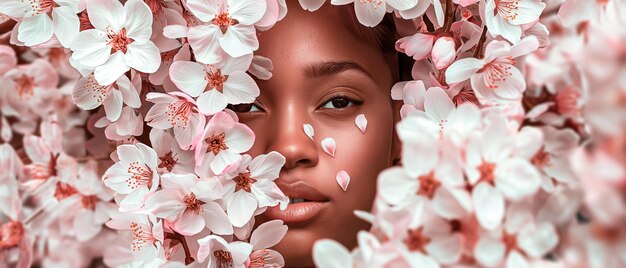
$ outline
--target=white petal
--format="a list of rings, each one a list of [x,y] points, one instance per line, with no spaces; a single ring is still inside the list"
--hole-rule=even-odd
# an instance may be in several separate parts
[[[501,224],[504,214],[505,206],[504,199],[498,190],[486,183],[480,183],[473,189],[472,198],[474,207],[478,221],[483,228],[490,230],[497,228]]]
[[[128,105],[129,107],[134,108],[139,108],[141,105],[141,101],[139,95],[136,88],[126,76],[121,76],[116,83],[119,90],[122,94],[124,103]]]
[[[0,4],[0,13],[15,18],[23,18],[26,14],[27,11],[31,9],[30,2],[28,1],[19,1],[15,0],[17,1],[1,1]]]
[[[256,36],[256,29],[252,26],[238,25],[234,25],[229,27],[223,37],[219,38],[219,43],[221,48],[228,54],[232,57],[240,57],[251,53],[258,48],[258,40]]]
[[[279,177],[280,170],[286,161],[285,157],[277,152],[273,151],[267,154],[263,154],[256,157],[249,163],[249,168],[251,177],[257,180],[262,179],[273,180]]]
[[[78,17],[70,7],[66,6],[59,6],[61,7],[54,8],[52,13],[52,17],[54,24],[54,29],[56,36],[59,41],[64,47],[69,48],[73,41],[76,36],[78,35],[79,31],[80,22]]]
[[[518,25],[523,24],[530,23],[538,19],[542,12],[546,6],[546,4],[540,1],[518,1],[518,8],[515,13],[518,15],[514,19],[509,21],[511,24]]]
[[[205,22],[210,22],[216,15],[219,11],[218,9],[221,1],[217,0],[188,0],[187,5],[193,14],[201,20]]]
[[[221,93],[215,89],[213,89],[203,93],[198,97],[197,102],[198,108],[200,112],[204,114],[209,115],[215,114],[221,111],[226,107],[228,103],[226,97]]]
[[[427,90],[425,94],[425,99],[424,106],[425,110],[429,115],[435,119],[435,123],[439,123],[443,120],[447,120],[449,115],[455,108],[454,104],[450,98],[445,92],[444,90],[438,87],[434,87]]]
[[[95,1],[91,2],[86,6],[90,21],[93,26],[97,29],[105,31],[110,25],[115,32],[119,32],[123,26],[123,24],[126,20],[126,15],[127,15],[121,2],[113,0],[105,0],[101,1]]]
[[[317,10],[324,4],[325,0],[299,0],[299,2],[303,9],[310,11],[315,11]]]
[[[204,91],[208,84],[205,78],[207,74],[203,66],[198,63],[194,62],[186,61],[175,61],[170,67],[169,71],[170,77],[173,83],[182,91],[188,94],[193,97],[197,97]]]
[[[197,61],[206,64],[215,64],[219,62],[223,59],[222,53],[223,53],[219,43],[214,41],[222,36],[219,27],[212,25],[201,25],[199,26],[191,27],[188,32],[188,40]]]
[[[98,30],[93,29],[87,30],[78,33],[71,44],[72,58],[87,67],[96,67],[105,63],[109,58],[111,54],[111,47],[107,43],[105,34]]]
[[[152,27],[153,17],[152,13],[150,9],[143,1],[135,0],[129,0],[124,4],[124,9],[128,17],[127,18],[124,27],[127,32],[127,36],[140,43],[141,44],[149,40],[152,34]]]
[[[46,14],[40,14],[42,15],[31,16],[33,17],[28,16],[23,19],[18,27],[18,40],[22,42],[27,46],[32,46],[40,44],[45,42],[49,40],[52,36],[54,32],[54,27],[53,22],[50,17]]]
[[[367,124],[368,122],[364,114],[358,114],[355,119],[355,123],[361,132],[364,133],[367,127]]]
[[[223,235],[228,235],[233,233],[233,228],[230,222],[226,213],[217,203],[213,202],[209,202],[203,206],[205,223],[208,229],[212,232],[216,234]]]
[[[182,217],[174,223],[173,229],[179,233],[183,235],[188,236],[194,235],[200,233],[205,227],[205,223],[203,217],[193,212],[186,212],[188,213],[183,213]]]
[[[114,121],[118,120],[121,114],[122,108],[123,98],[121,93],[117,90],[113,90],[109,96],[109,97],[104,100],[103,105],[108,119],[113,122]]]
[[[76,105],[82,109],[87,110],[91,110],[96,108],[100,106],[105,99],[110,95],[111,90],[106,89],[111,86],[102,86],[98,84],[93,75],[89,75],[78,80],[75,85],[74,89],[72,93],[73,100]]]
[[[449,84],[461,82],[467,80],[479,70],[484,66],[481,60],[474,58],[465,58],[467,59],[462,59],[455,62],[449,66],[445,73],[446,78],[446,82]]]
[[[253,250],[268,249],[272,247],[280,242],[286,233],[288,229],[287,225],[283,224],[283,221],[279,220],[273,220],[264,223],[260,225],[255,229],[250,238],[250,242],[253,246]]]
[[[496,187],[500,190],[505,197],[512,200],[517,200],[535,193],[539,189],[541,182],[541,178],[537,170],[528,162],[518,158],[514,158],[497,164],[494,174]]]
[[[247,73],[243,72],[235,72],[230,74],[224,84],[223,94],[226,98],[228,103],[231,104],[252,103],[259,95],[260,91],[256,83]]]
[[[134,42],[128,45],[128,49],[125,55],[125,60],[127,65],[138,71],[145,73],[153,73],[157,71],[161,63],[161,56],[159,50],[153,42],[150,41],[143,44],[141,44]]]
[[[240,123],[236,123],[226,134],[225,141],[230,150],[238,153],[242,153],[247,151],[251,148],[253,144],[255,139],[255,135],[253,131],[249,127],[245,125]]]
[[[522,230],[518,236],[518,245],[530,256],[536,258],[541,258],[556,246],[559,240],[558,235],[553,225],[547,222],[539,223],[536,226],[528,225]]]
[[[130,67],[125,63],[124,56],[122,52],[119,51],[109,57],[108,61],[103,65],[96,67],[94,72],[95,78],[99,84],[104,85],[110,85],[118,79],[128,71],[130,70]]]
[[[246,224],[252,217],[254,212],[257,208],[257,201],[254,195],[243,190],[238,190],[234,195],[228,203],[227,208],[228,206],[227,212],[232,224],[236,227],[240,227]]]
[[[485,236],[481,236],[481,239],[477,243],[474,249],[474,256],[479,263],[485,266],[491,267],[496,266],[501,263],[504,257],[505,249],[504,245],[498,241],[492,239]]]
[[[373,27],[379,24],[382,20],[385,14],[386,8],[385,3],[381,1],[355,1],[354,3],[355,11],[358,21],[362,24],[366,26]]]
[[[455,263],[460,259],[463,248],[463,241],[460,234],[453,234],[453,235],[435,238],[426,246],[426,251],[441,264],[451,265]]]
[[[240,24],[247,25],[253,25],[262,18],[266,11],[267,6],[266,1],[251,1],[230,0],[228,3],[229,12],[234,19],[237,19]]]
[[[350,177],[348,173],[346,171],[342,170],[336,174],[336,180],[337,182],[344,192],[347,191],[347,188],[350,182]]]
[[[418,187],[416,179],[407,175],[401,167],[393,167],[383,170],[378,176],[378,191],[383,200],[393,205],[399,204],[415,194]]]
[[[303,124],[303,129],[306,135],[312,140],[313,140],[314,133],[314,129],[312,125],[308,124]]]
[[[523,256],[516,250],[512,250],[508,255],[506,261],[506,268],[530,268],[530,267],[524,256]]]
[[[327,239],[322,239],[315,242],[313,246],[313,259],[316,266],[320,268],[340,268],[353,267],[352,262],[352,257],[349,251],[342,245],[337,242],[333,240]]]
[[[333,157],[335,156],[336,144],[334,139],[332,138],[326,138],[322,140],[321,145],[324,151],[328,154]]]

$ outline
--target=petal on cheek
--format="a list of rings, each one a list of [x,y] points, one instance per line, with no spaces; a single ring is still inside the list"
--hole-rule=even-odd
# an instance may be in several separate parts
[[[366,129],[368,123],[366,118],[364,114],[358,114],[355,119],[355,123],[362,133],[364,133]]]
[[[337,182],[344,192],[347,191],[347,188],[350,182],[350,177],[346,171],[342,170],[336,174],[336,180]]]
[[[303,129],[306,135],[312,140],[313,140],[314,133],[314,129],[312,125],[308,124],[304,124],[303,127]]]
[[[332,138],[325,138],[321,143],[323,150],[328,154],[333,157],[335,156],[335,152],[336,146],[335,140]]]

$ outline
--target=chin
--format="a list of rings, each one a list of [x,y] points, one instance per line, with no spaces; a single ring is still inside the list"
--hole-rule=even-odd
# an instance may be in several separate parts
[[[279,252],[283,255],[285,262],[285,267],[315,267],[312,258],[312,253],[313,245],[315,241],[322,238],[321,235],[311,230],[303,229],[289,229],[284,237],[273,249]]]

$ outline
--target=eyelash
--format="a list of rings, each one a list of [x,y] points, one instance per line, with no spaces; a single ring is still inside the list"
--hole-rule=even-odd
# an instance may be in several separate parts
[[[363,104],[363,101],[355,99],[343,94],[338,94],[334,96],[332,96],[321,105],[317,108],[320,109],[329,109],[338,110],[345,109],[349,107]],[[344,99],[352,103],[345,107],[337,108],[324,108],[325,105],[331,102],[336,99]]]

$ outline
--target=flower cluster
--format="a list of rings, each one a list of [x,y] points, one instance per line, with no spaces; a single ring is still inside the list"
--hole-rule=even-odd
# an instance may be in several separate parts
[[[210,267],[284,267],[282,254],[271,249],[288,231],[280,219],[255,225],[255,216],[274,206],[284,209],[290,201],[275,183],[287,159],[275,151],[253,157],[246,152],[254,145],[255,135],[227,106],[254,102],[261,92],[253,77],[264,81],[272,77],[272,60],[255,54],[260,45],[256,35],[278,23],[287,14],[286,0],[2,0],[0,8],[0,262],[27,268],[31,265],[81,267],[103,263],[109,266],[181,267],[192,264]],[[355,211],[355,215],[371,224],[371,230],[358,232],[358,247],[351,250],[332,240],[319,240],[311,253],[318,267],[625,267],[626,263],[626,153],[626,36],[623,1],[544,0],[298,0],[303,9],[314,11],[325,5],[352,5],[359,23],[374,28],[388,12],[395,16],[400,34],[395,50],[415,60],[409,81],[399,82],[390,89],[391,98],[403,103],[396,131],[402,143],[402,162],[378,175],[376,200],[372,211]],[[327,137],[320,144],[326,153],[334,157],[336,140]],[[350,177],[344,170],[335,179],[346,192]],[[369,131],[364,114],[354,119],[361,132]],[[315,131],[307,123],[302,129],[311,140]]]

